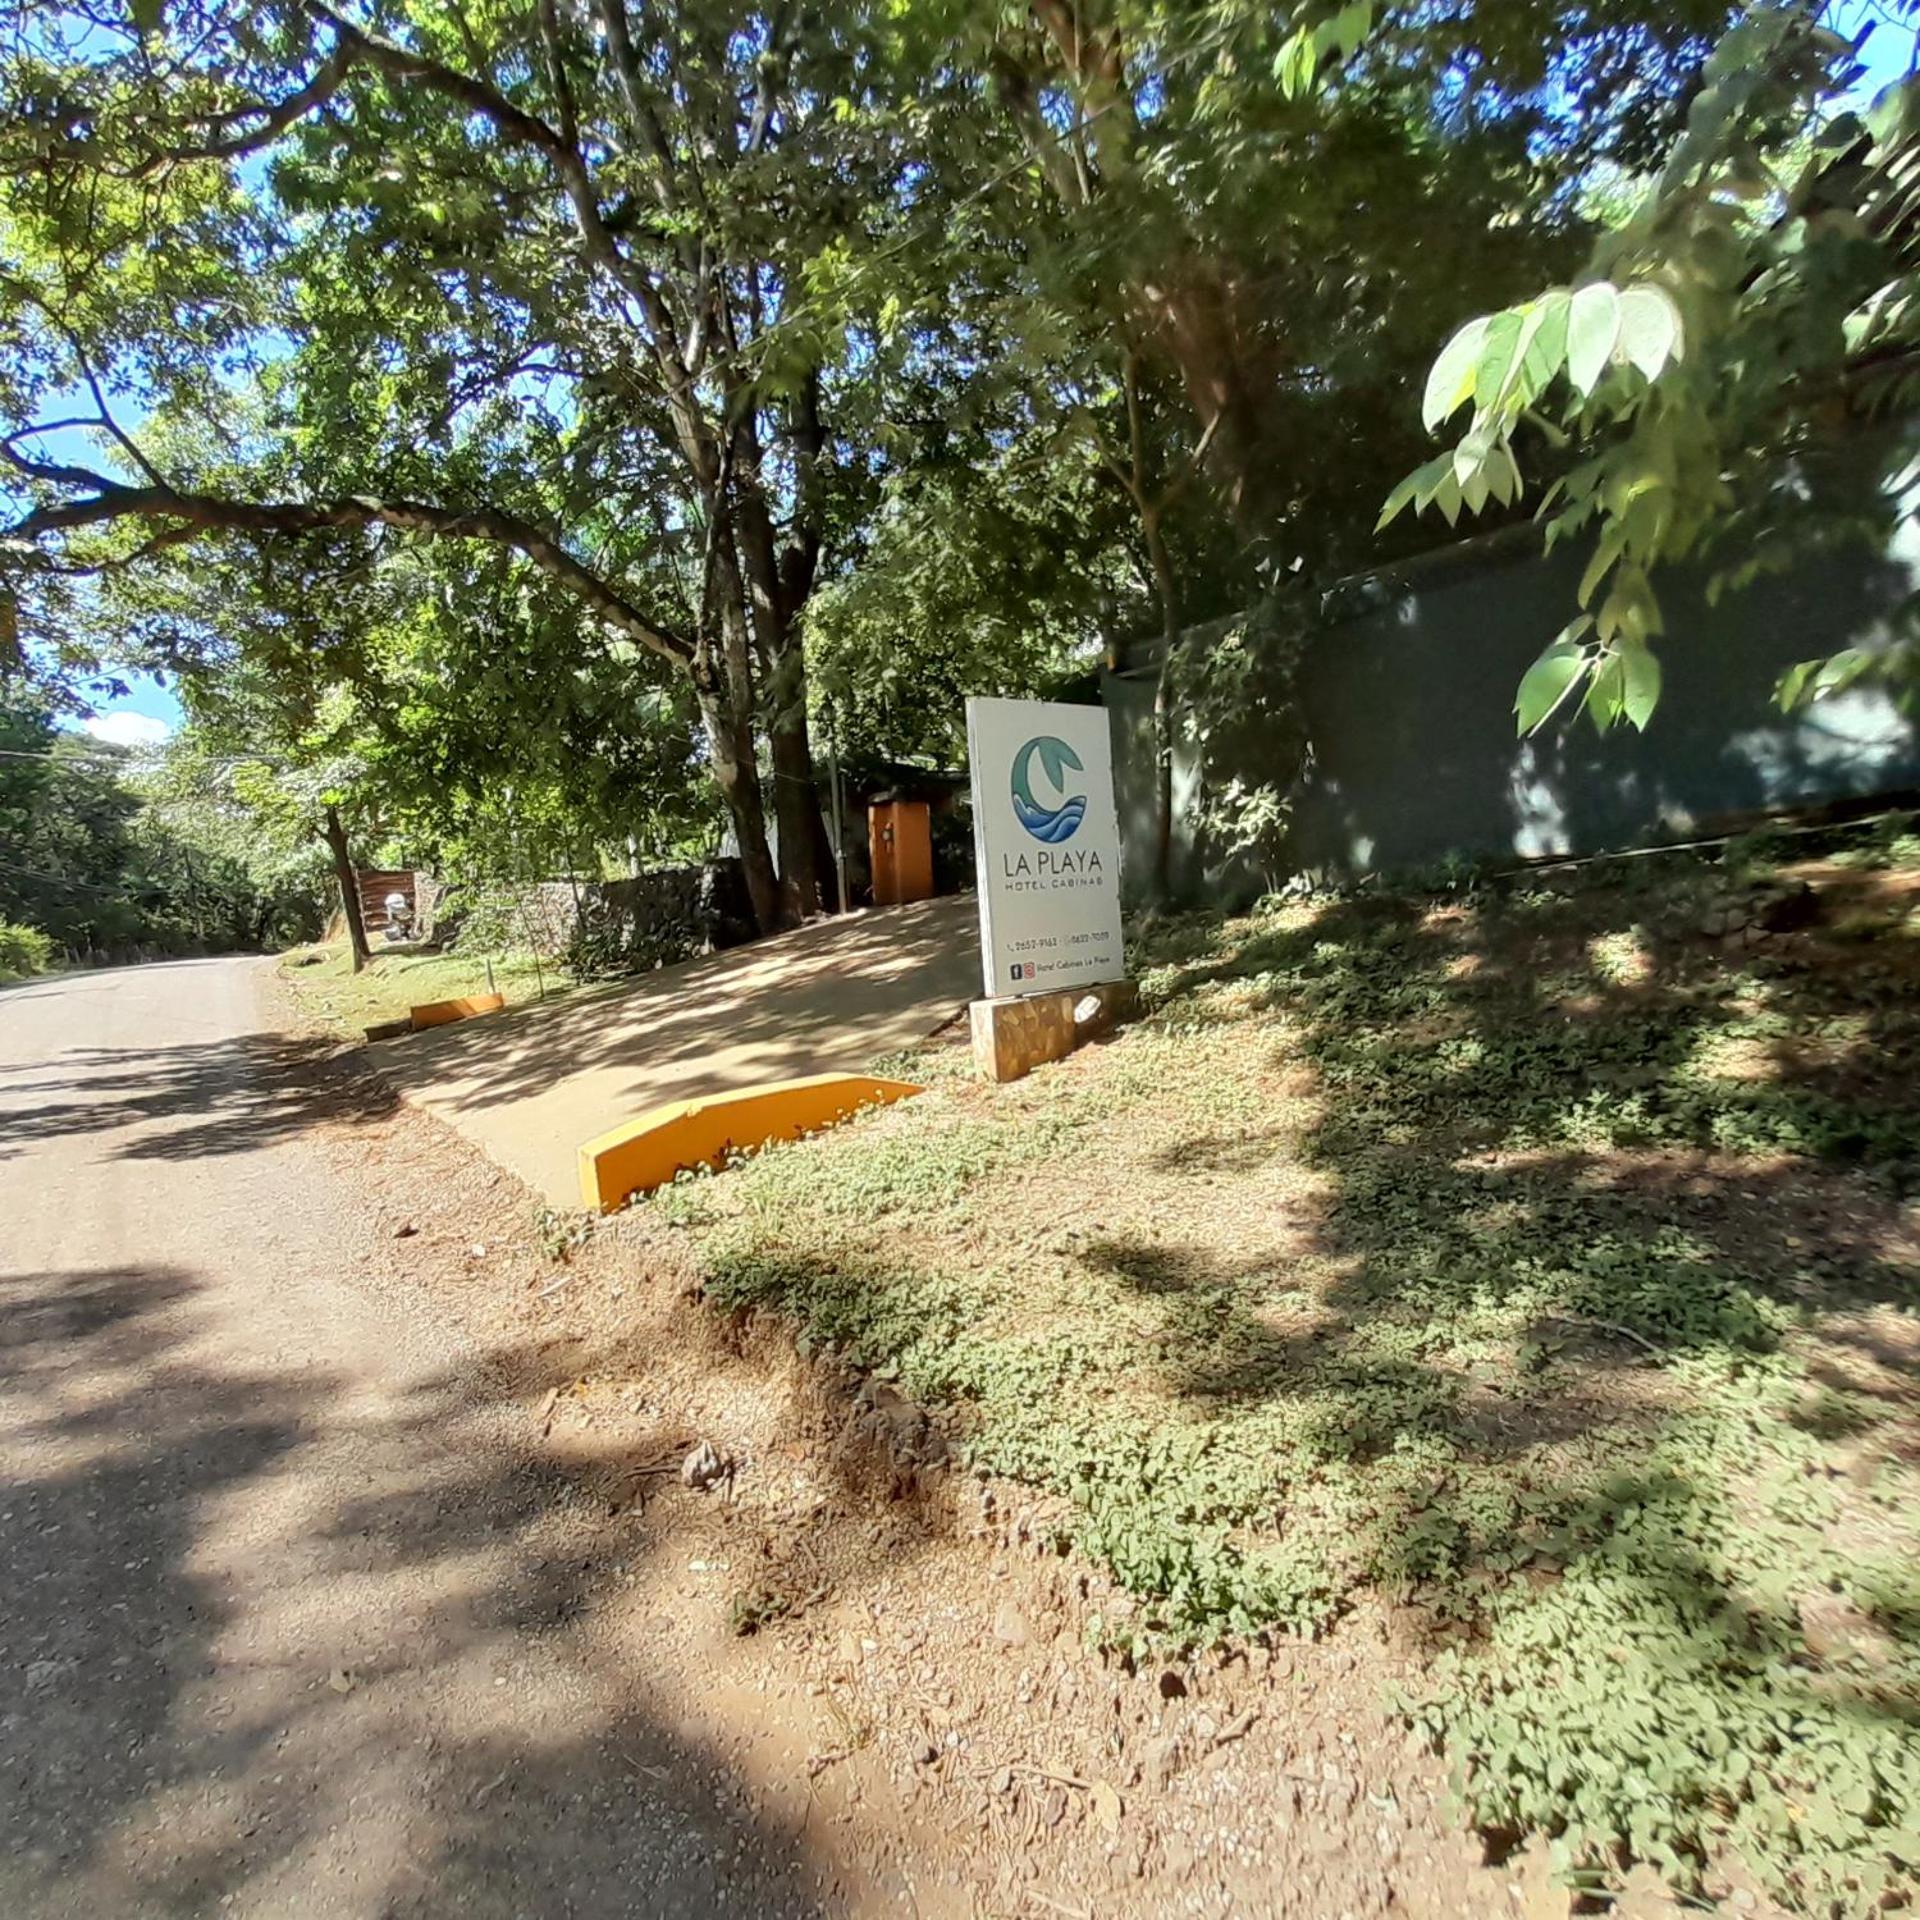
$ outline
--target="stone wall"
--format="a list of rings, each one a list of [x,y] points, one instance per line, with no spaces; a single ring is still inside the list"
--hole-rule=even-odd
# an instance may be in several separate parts
[[[573,943],[576,965],[588,972],[633,972],[737,944],[752,936],[753,924],[743,876],[737,861],[719,861],[700,866],[659,870],[583,888],[578,933]]]
[[[629,973],[725,947],[751,937],[753,925],[739,862],[722,860],[700,866],[664,869],[611,881],[548,880],[455,890],[442,921],[455,947],[475,952],[531,951],[550,959],[566,959],[585,975]]]

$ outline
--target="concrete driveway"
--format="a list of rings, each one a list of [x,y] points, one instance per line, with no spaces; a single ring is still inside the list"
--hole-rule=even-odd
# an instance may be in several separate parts
[[[436,1113],[559,1208],[579,1206],[576,1149],[585,1141],[662,1104],[815,1073],[864,1070],[877,1057],[921,1040],[981,993],[976,901],[964,896],[848,915],[629,981],[415,1035],[371,1049],[380,1069],[408,1099]]]

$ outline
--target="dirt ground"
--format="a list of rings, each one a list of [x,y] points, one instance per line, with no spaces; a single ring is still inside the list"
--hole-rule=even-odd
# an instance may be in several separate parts
[[[1020,1488],[956,1469],[938,1430],[893,1392],[797,1354],[790,1330],[760,1315],[725,1321],[700,1301],[681,1236],[651,1213],[625,1217],[585,1237],[436,1121],[391,1100],[352,1054],[290,1067],[332,1088],[325,1151],[367,1195],[373,1286],[420,1290],[475,1344],[547,1457],[586,1489],[602,1515],[603,1540],[573,1599],[611,1671],[626,1673],[664,1723],[714,1757],[759,1822],[804,1837],[831,1908],[941,1915],[1282,1914],[1308,1916],[1566,1914],[1538,1847],[1496,1861],[1449,1809],[1442,1764],[1385,1711],[1385,1692],[1430,1652],[1427,1622],[1411,1610],[1359,1609],[1323,1641],[1257,1645],[1224,1658],[1135,1670],[1094,1648],[1093,1616],[1124,1617],[1131,1603],[1093,1569],[1056,1549],[1055,1515]],[[1644,1917],[1676,1911],[1643,1870],[1611,1911]],[[1773,1910],[1744,1884],[1721,1887],[1734,1912]],[[682,1464],[704,1444],[711,1485],[687,1486]]]

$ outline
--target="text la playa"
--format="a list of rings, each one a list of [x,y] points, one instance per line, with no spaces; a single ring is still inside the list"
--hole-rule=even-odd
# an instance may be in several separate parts
[[[1095,850],[1040,850],[1034,853],[1002,854],[1003,878],[1010,880],[1092,876],[1103,872],[1099,853]]]

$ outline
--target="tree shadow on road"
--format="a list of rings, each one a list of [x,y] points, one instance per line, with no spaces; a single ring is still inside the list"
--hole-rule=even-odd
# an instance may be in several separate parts
[[[814,923],[796,932],[482,1020],[458,1023],[401,1039],[377,1050],[380,1063],[401,1085],[451,1088],[459,1110],[489,1109],[539,1097],[570,1077],[611,1070],[631,1070],[622,1091],[605,1096],[609,1112],[725,1090],[749,1078],[768,1081],[866,1065],[872,1055],[916,1041],[964,1005],[977,983],[978,945],[968,901],[945,899]]]
[[[471,1383],[431,1377],[398,1400],[317,1368],[236,1366],[220,1360],[200,1280],[179,1267],[147,1266],[0,1277],[0,1429],[11,1470],[0,1513],[0,1667],[4,1665],[1,1909],[10,1915],[211,1911],[230,1899],[266,1912],[644,1914],[817,1912],[816,1870],[791,1823],[754,1810],[724,1762],[699,1739],[633,1704],[630,1688],[581,1664],[567,1625],[603,1597],[621,1541],[580,1554],[569,1489],[531,1460],[462,1429]]]
[[[114,1159],[185,1160],[245,1153],[305,1134],[325,1121],[364,1125],[392,1113],[396,1096],[380,1081],[341,1056],[337,1043],[321,1038],[257,1034],[147,1048],[67,1047],[37,1069],[8,1078],[9,1105],[0,1108],[0,1158],[10,1157],[29,1143],[110,1134],[126,1134],[113,1148]]]

